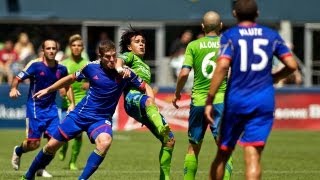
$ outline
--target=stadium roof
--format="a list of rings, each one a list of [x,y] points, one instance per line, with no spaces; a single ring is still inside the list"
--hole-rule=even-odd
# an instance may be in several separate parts
[[[229,22],[234,21],[231,12],[231,0],[95,0],[91,1],[87,0],[8,0],[0,2],[0,21],[36,21],[48,20],[61,22],[65,21],[74,23],[91,20],[108,21],[160,21],[178,23],[182,23],[196,21],[198,22],[203,14],[209,10],[214,10],[220,13],[224,21]],[[295,23],[320,22],[320,15],[319,11],[320,1],[316,0],[298,1],[300,0],[257,0],[260,11],[260,21],[275,22],[282,20],[289,20]]]

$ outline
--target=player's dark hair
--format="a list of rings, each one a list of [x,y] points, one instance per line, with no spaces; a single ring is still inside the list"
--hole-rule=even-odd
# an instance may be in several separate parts
[[[130,52],[130,49],[129,51],[128,47],[131,43],[131,38],[139,35],[143,37],[145,37],[142,32],[136,29],[135,30],[132,26],[128,26],[130,27],[124,31],[122,35],[119,43],[120,49],[120,53]]]
[[[104,40],[99,43],[98,51],[100,55],[104,55],[104,53],[111,50],[115,50],[116,48],[114,42],[113,42],[110,40]]]
[[[255,19],[258,15],[258,8],[257,4],[255,0],[237,0],[235,3],[234,8],[238,21],[247,21],[245,20],[251,21],[255,21]]]

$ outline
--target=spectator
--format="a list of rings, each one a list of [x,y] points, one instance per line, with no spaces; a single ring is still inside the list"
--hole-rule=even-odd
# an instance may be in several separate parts
[[[4,46],[2,50],[0,50],[0,85],[3,81],[4,76],[5,77],[7,78],[7,82],[12,82],[13,76],[14,73],[16,75],[14,66],[16,62],[18,59],[18,55],[14,50],[14,45],[12,40],[6,40],[4,44]]]
[[[181,67],[183,63],[184,58],[184,54],[187,46],[190,41],[192,40],[193,34],[191,30],[186,30],[182,33],[181,37],[173,41],[170,48],[170,58],[171,60],[170,65],[173,75],[174,81],[178,80],[177,79],[178,74],[180,71]]]
[[[18,40],[14,46],[14,50],[18,53],[19,57],[19,61],[22,65],[26,65],[29,61],[30,60],[34,58],[35,53],[33,44],[30,41],[27,33],[22,32],[22,33],[19,34],[19,36]]]

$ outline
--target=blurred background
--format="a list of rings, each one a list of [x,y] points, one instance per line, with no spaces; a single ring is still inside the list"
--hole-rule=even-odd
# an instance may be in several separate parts
[[[164,115],[172,119],[172,123],[184,129],[186,128],[186,119],[188,115],[188,106],[190,100],[187,95],[192,85],[192,77],[186,88],[186,100],[181,102],[187,109],[178,111],[171,106],[171,96],[174,91],[176,74],[181,66],[183,59],[183,52],[177,55],[178,48],[174,45],[178,42],[185,45],[192,40],[202,36],[200,24],[203,14],[211,9],[221,14],[224,25],[224,30],[236,23],[231,13],[232,0],[221,1],[217,0],[163,0],[159,1],[153,0],[120,0],[114,1],[96,0],[92,1],[82,0],[0,0],[0,49],[10,49],[16,53],[13,63],[9,66],[10,70],[0,69],[1,76],[0,81],[0,127],[17,126],[24,126],[25,110],[24,106],[28,85],[21,86],[24,95],[19,99],[15,101],[8,99],[9,84],[16,73],[20,71],[26,63],[38,56],[40,43],[48,37],[56,39],[61,46],[56,60],[62,60],[68,56],[67,42],[70,35],[77,33],[81,34],[85,43],[85,54],[91,61],[97,59],[96,46],[101,39],[112,39],[117,45],[124,29],[132,26],[142,30],[146,36],[147,48],[145,59],[152,69],[152,84],[158,92],[157,101]],[[320,77],[320,14],[318,8],[320,4],[318,0],[297,1],[287,0],[257,0],[260,12],[258,23],[270,26],[278,31],[293,51],[299,64],[299,71],[295,72],[291,77],[276,85],[277,89],[277,102],[276,119],[285,120],[307,120],[317,124],[320,117],[319,91]],[[275,70],[282,66],[275,57],[274,62]],[[125,124],[114,126],[120,129],[126,129],[127,120]],[[120,115],[123,109],[119,106]],[[115,119],[119,118],[117,112]],[[128,129],[134,128],[131,125]],[[119,121],[115,120],[115,124]]]

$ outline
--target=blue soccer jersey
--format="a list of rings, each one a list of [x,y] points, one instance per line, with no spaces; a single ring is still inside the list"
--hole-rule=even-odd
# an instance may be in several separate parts
[[[87,64],[82,70],[75,72],[75,77],[79,82],[83,79],[87,79],[90,83],[90,87],[88,91],[86,96],[78,103],[73,112],[70,113],[71,116],[77,115],[82,118],[87,118],[87,121],[93,121],[108,120],[112,117],[114,113],[120,97],[123,91],[126,86],[132,86],[141,89],[145,84],[141,79],[132,72],[130,78],[123,78],[118,74],[116,70],[104,70],[100,64],[100,60]]]
[[[220,58],[223,57],[231,60],[231,71],[226,94],[226,111],[230,110],[235,111],[239,109],[242,113],[261,112],[267,112],[274,111],[274,93],[273,80],[271,72],[273,55],[278,56],[281,60],[284,56],[293,55],[277,32],[269,28],[256,24],[249,26],[244,26],[238,25],[230,29],[224,33],[221,38]]]
[[[83,79],[87,79],[90,83],[90,87],[85,97],[76,105],[75,109],[68,114],[65,119],[60,125],[54,136],[57,140],[63,141],[68,140],[73,138],[83,131],[85,131],[93,144],[98,135],[103,132],[112,135],[112,117],[114,113],[120,97],[125,87],[130,86],[144,91],[145,86],[145,82],[132,72],[129,78],[122,78],[122,76],[118,74],[116,70],[106,70],[100,65],[100,61],[95,61],[90,63],[80,70],[75,73],[74,76],[79,82]]]
[[[18,79],[22,81],[26,79],[30,79],[30,84],[28,97],[27,102],[27,118],[36,119],[48,118],[52,117],[56,117],[58,112],[55,100],[56,96],[56,91],[48,94],[40,98],[33,98],[33,94],[38,91],[46,88],[50,86],[63,77],[68,75],[67,68],[57,63],[55,67],[49,67],[40,59],[36,59],[29,62],[26,66],[17,76]]]
[[[239,142],[243,145],[264,146],[272,127],[273,121],[273,113],[275,104],[274,95],[273,79],[271,71],[272,67],[272,59],[274,55],[282,59],[286,56],[291,56],[292,54],[278,33],[271,29],[257,24],[253,24],[249,26],[238,25],[223,33],[221,40],[220,58],[230,59],[231,72],[227,87],[225,99],[225,106],[223,120],[221,126],[220,142],[219,140],[220,148],[226,150],[233,149],[240,136]]]

